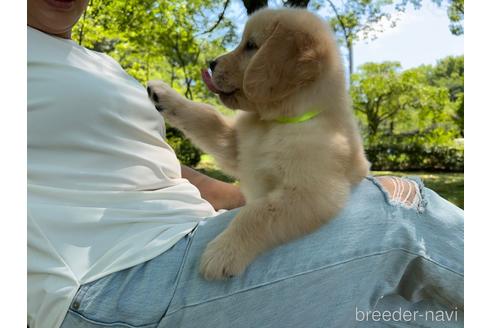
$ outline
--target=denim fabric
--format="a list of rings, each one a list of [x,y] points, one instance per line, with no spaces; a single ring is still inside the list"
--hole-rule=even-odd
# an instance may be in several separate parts
[[[226,327],[463,327],[463,211],[420,184],[420,201],[412,207],[390,200],[388,194],[375,179],[369,177],[354,189],[348,205],[335,219],[314,233],[271,250],[257,258],[242,275],[226,281],[206,281],[199,276],[198,268],[200,257],[207,243],[224,230],[238,210],[231,211],[204,221],[191,233],[158,257],[136,266],[107,276],[80,288],[62,325],[63,328],[77,327],[184,327],[220,328]]]

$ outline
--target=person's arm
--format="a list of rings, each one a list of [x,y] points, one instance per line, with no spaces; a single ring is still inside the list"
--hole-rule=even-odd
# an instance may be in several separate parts
[[[202,198],[206,199],[216,210],[223,209],[232,209],[245,205],[245,200],[243,195],[237,186],[214,179],[207,176],[184,165],[181,165],[181,169],[182,177],[190,181],[200,191]]]

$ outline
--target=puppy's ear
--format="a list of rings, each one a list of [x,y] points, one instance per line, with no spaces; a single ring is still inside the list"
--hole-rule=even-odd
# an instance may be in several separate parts
[[[280,23],[277,23],[271,35],[254,56],[251,62],[247,68],[244,75],[243,86],[244,92],[247,97],[258,102],[269,102],[279,100],[287,96],[308,83],[315,80],[321,72],[322,66],[323,47],[307,33],[288,29]]]

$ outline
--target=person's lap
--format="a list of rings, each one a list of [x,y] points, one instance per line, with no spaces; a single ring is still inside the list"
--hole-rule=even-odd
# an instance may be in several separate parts
[[[224,230],[237,211],[231,211],[205,221],[172,248],[152,260],[105,277],[81,287],[73,302],[62,327],[250,327],[312,327],[379,326],[387,322],[370,315],[370,311],[413,311],[413,320],[393,317],[390,326],[462,326],[463,282],[463,212],[445,201],[428,189],[424,189],[419,203],[412,207],[406,207],[391,201],[391,197],[381,191],[379,184],[367,178],[354,190],[348,205],[335,219],[314,233],[274,249],[260,256],[239,276],[226,281],[206,281],[199,274],[200,257],[207,243]],[[450,320],[429,320],[430,315],[445,310]],[[430,308],[433,312],[424,317],[414,312],[423,313]]]

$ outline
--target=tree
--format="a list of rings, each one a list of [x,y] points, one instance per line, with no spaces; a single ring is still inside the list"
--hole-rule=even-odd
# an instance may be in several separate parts
[[[458,56],[456,57],[450,56],[439,60],[435,67],[433,68],[428,76],[428,81],[430,85],[447,88],[449,94],[449,98],[453,111],[452,117],[460,131],[460,135],[464,137],[464,56]]]
[[[450,24],[449,27],[451,32],[455,35],[460,35],[464,33],[464,29],[462,23],[464,19],[464,0],[449,0],[448,12],[448,16],[450,20]]]
[[[254,12],[264,7],[268,7],[268,0],[244,0],[242,1],[247,11],[248,16],[252,14]],[[311,0],[283,0],[281,1],[282,5],[289,7],[302,7],[306,8]]]
[[[282,0],[281,2],[284,6],[301,7],[306,7],[309,5],[316,10],[326,7],[330,13],[329,21],[334,31],[339,36],[339,41],[347,51],[347,58],[349,70],[349,79],[354,71],[354,66],[353,62],[354,54],[353,46],[357,41],[371,37],[376,38],[377,33],[383,32],[383,28],[380,23],[384,20],[390,21],[390,27],[396,27],[397,21],[393,20],[389,10],[393,8],[400,12],[405,11],[409,3],[416,9],[421,8],[422,0],[348,0],[344,1],[334,0],[328,0],[324,1],[318,0]],[[448,15],[451,22],[450,29],[453,34],[463,34],[463,28],[461,22],[464,16],[464,0],[449,0]],[[247,10],[248,15],[259,9],[268,5],[268,0],[243,0],[243,4]],[[432,0],[432,1],[441,7],[443,0]]]
[[[459,96],[459,94],[464,93],[464,56],[448,56],[438,61],[435,67],[432,68],[428,77],[428,82],[432,85],[444,87],[449,90],[450,100],[455,101]]]
[[[292,7],[302,7],[306,8],[308,5],[310,1],[311,0],[287,0],[282,2],[284,2],[284,5]]]
[[[451,124],[448,102],[449,102],[447,89],[429,85],[426,79],[425,69],[419,68],[402,71],[399,62],[385,62],[380,64],[372,63],[367,63],[361,66],[360,72],[353,75],[353,81],[351,92],[354,107],[364,127],[368,143],[371,144],[400,137],[408,137],[419,135],[424,138],[433,134],[442,137],[450,137],[455,135]]]
[[[354,43],[362,38],[367,38],[370,32],[375,32],[378,28],[378,23],[384,18],[390,20],[390,14],[384,11],[384,8],[392,4],[394,0],[369,0],[349,1],[337,3],[332,0],[326,0],[334,16],[329,21],[333,29],[341,38],[342,43],[348,52],[349,78],[354,71],[353,62],[353,47]]]
[[[354,110],[364,115],[364,121],[367,127],[367,133],[369,138],[375,138],[379,132],[381,124],[392,119],[401,109],[398,103],[398,99],[399,95],[410,90],[411,86],[407,84],[403,84],[398,73],[402,66],[397,62],[385,62],[381,64],[371,63],[367,63],[360,67],[360,73],[353,76],[351,91],[353,102]]]
[[[449,28],[451,33],[455,35],[462,35],[464,32],[463,22],[464,18],[464,0],[432,0],[432,2],[439,6],[443,6],[443,2],[447,2],[448,5],[447,10],[448,18],[450,19],[450,23]],[[397,10],[404,10],[404,9],[408,3],[412,3],[415,8],[420,8],[423,0],[400,0],[396,6]]]
[[[93,49],[107,53],[115,58],[128,72],[141,81],[147,81],[153,73],[166,78],[184,88],[185,94],[191,98],[197,89],[205,90],[199,78],[199,67],[205,66],[208,60],[225,51],[225,47],[236,40],[234,27],[231,21],[223,16],[229,0],[217,5],[217,1],[195,1],[139,0],[122,0],[107,2],[100,0],[93,0],[81,20],[75,27],[74,31],[80,44]],[[211,14],[220,11],[218,21]],[[215,33],[220,29],[223,33]]]
[[[243,3],[247,11],[247,14],[250,15],[257,10],[262,8],[268,6],[268,0],[243,0]]]
[[[353,47],[356,42],[371,37],[372,39],[376,38],[377,34],[383,32],[383,27],[380,23],[384,21],[388,21],[391,27],[396,27],[397,21],[391,18],[390,9],[394,8],[398,12],[404,12],[410,3],[416,9],[421,8],[422,0],[352,0],[340,1],[334,0],[318,1],[314,0],[310,3],[317,9],[327,6],[330,13],[329,21],[334,31],[338,36],[341,44],[347,51],[347,58],[349,70],[349,78],[354,73],[353,60],[354,54]],[[449,0],[448,15],[451,21],[450,29],[453,34],[463,34],[462,22],[464,15],[463,0]],[[432,0],[436,4],[441,6],[443,0]]]

